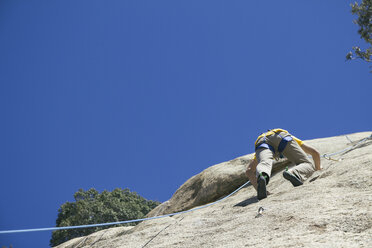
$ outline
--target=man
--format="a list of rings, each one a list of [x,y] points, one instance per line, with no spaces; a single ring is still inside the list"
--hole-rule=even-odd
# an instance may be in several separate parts
[[[321,169],[319,152],[314,148],[306,144],[301,140],[288,133],[288,131],[281,129],[273,129],[260,135],[255,142],[255,156],[251,163],[248,166],[246,173],[251,183],[257,191],[257,196],[259,200],[266,198],[268,194],[266,187],[270,179],[273,162],[274,158],[278,158],[279,156],[283,155],[296,165],[296,166],[287,171],[286,169],[283,173],[284,178],[291,182],[295,187],[302,185],[304,181],[312,175],[314,171]],[[311,155],[314,161],[314,166],[306,154],[306,153]]]

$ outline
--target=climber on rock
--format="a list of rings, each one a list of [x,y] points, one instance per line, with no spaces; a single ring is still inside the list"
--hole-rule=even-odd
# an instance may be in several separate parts
[[[257,198],[260,200],[266,198],[269,193],[267,192],[266,187],[270,179],[274,158],[278,158],[283,155],[296,165],[292,168],[283,172],[283,177],[292,183],[294,187],[302,185],[304,181],[312,175],[314,171],[321,169],[319,152],[314,148],[306,144],[301,140],[288,133],[288,131],[281,129],[273,129],[260,135],[255,142],[255,154],[254,158],[248,166],[246,173],[251,183],[257,191]],[[311,161],[306,154],[306,153],[311,155],[314,161],[314,165]]]

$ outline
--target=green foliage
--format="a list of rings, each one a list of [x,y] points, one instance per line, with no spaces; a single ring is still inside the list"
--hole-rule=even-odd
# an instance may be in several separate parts
[[[372,49],[372,0],[363,0],[359,5],[356,1],[354,4],[351,4],[352,10],[351,9],[352,14],[357,15],[358,19],[353,22],[359,26],[358,34],[359,33],[361,38],[365,40],[370,46],[370,47],[364,50],[357,46],[353,46],[353,52],[349,52],[346,57],[347,60],[350,60],[358,58],[371,63]]]
[[[105,191],[101,193],[92,188],[87,191],[81,189],[74,194],[75,202],[67,202],[62,205],[58,211],[58,217],[56,221],[57,227],[66,226],[84,225],[102,223],[122,221],[142,218],[160,203],[155,201],[147,200],[134,192],[130,192],[129,189],[123,189],[117,188],[111,192]],[[84,228],[78,229],[62,230],[54,231],[51,238],[50,243],[51,246],[55,246],[73,238],[78,237],[85,236],[97,231],[114,226],[103,226],[105,227]],[[136,225],[134,223],[125,225]]]

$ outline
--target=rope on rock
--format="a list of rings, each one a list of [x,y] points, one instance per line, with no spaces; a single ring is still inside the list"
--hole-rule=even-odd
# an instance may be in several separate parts
[[[228,198],[237,192],[244,187],[249,184],[249,181],[245,183],[237,189],[228,195],[216,201],[202,206],[187,210],[179,212],[164,215],[145,218],[132,220],[122,221],[107,223],[94,224],[86,225],[72,226],[60,227],[38,228],[32,229],[14,230],[10,230],[0,231],[0,234],[13,233],[31,232],[40,231],[51,231],[62,230],[73,229],[84,228],[95,227],[113,225],[131,223],[150,220],[162,218],[167,217],[171,217],[177,215],[194,211],[214,205]]]
[[[340,154],[345,153],[352,150],[357,148],[368,140],[372,140],[372,133],[371,135],[350,146],[340,151],[334,152],[335,153],[324,154],[320,157],[330,160],[335,161],[341,161],[341,157],[340,159],[335,159],[331,157],[333,157]],[[353,143],[347,136],[345,137],[351,142],[349,143]]]
[[[114,225],[132,223],[150,220],[173,216],[194,211],[208,207],[216,204],[228,198],[233,195],[251,182],[248,181],[242,185],[234,191],[228,195],[214,202],[201,206],[191,209],[174,213],[146,218],[132,220],[120,221],[116,222],[104,223],[85,225],[72,226],[58,227],[40,228],[28,229],[12,230],[8,230],[0,231],[0,234],[21,233],[25,232],[48,231],[64,230],[71,229],[87,228]],[[329,160],[339,161],[341,160],[336,160],[332,158],[333,156],[350,151],[351,150],[355,149],[363,143],[371,139],[372,141],[372,133],[370,136],[365,138],[361,140],[355,144],[344,149],[340,151],[332,153],[322,155],[321,157]]]

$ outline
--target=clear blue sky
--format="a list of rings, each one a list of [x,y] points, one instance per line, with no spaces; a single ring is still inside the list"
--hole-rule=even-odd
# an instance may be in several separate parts
[[[59,206],[65,202],[73,200],[73,194],[79,189],[112,190],[117,187],[128,188],[149,199],[163,201],[169,199],[178,187],[191,177],[212,165],[253,152],[253,142],[260,133],[270,128],[283,127],[303,140],[371,130],[371,103],[372,77],[368,64],[361,61],[345,62],[345,56],[353,45],[365,45],[358,35],[350,10],[349,1],[202,1],[198,0],[176,1],[83,0],[77,1],[23,0],[0,0],[0,171],[1,179],[0,230],[19,229],[54,226]],[[51,232],[0,235],[0,246],[13,244],[14,248],[37,247],[48,247]]]

